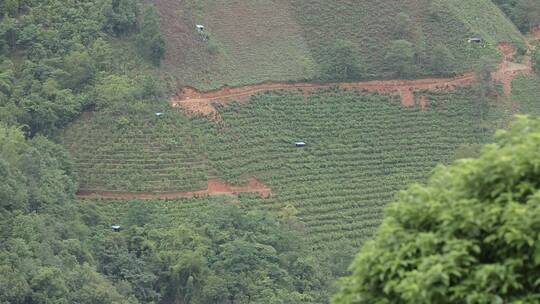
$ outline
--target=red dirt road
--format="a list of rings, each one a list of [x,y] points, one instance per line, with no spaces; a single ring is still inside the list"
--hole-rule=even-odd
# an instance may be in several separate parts
[[[235,196],[241,193],[258,193],[261,197],[266,198],[270,197],[272,194],[272,190],[254,177],[251,177],[246,186],[232,186],[227,183],[217,179],[212,179],[208,181],[208,185],[206,190],[183,192],[131,192],[109,191],[79,191],[76,196],[80,199],[96,199],[127,200],[135,199],[148,200],[156,200],[186,198],[213,196],[224,195]]]
[[[433,78],[410,80],[394,80],[336,83],[321,84],[315,83],[268,83],[231,88],[227,87],[207,92],[200,92],[193,88],[189,87],[184,88],[181,92],[171,98],[170,102],[173,106],[182,108],[191,113],[199,113],[219,119],[219,114],[212,104],[226,104],[232,101],[242,101],[255,94],[266,91],[275,90],[290,90],[299,89],[307,92],[334,87],[359,90],[384,94],[399,94],[404,106],[415,106],[414,92],[422,90],[451,90],[457,88],[471,86],[475,81],[474,72],[468,72],[451,78]],[[511,95],[511,83],[514,77],[520,74],[525,74],[531,72],[531,67],[527,60],[523,64],[511,62],[515,54],[515,48],[507,43],[500,43],[498,46],[503,55],[503,60],[493,75],[494,80],[502,82],[506,97]]]
[[[212,104],[226,104],[232,101],[240,101],[258,93],[271,90],[289,90],[300,89],[307,92],[334,87],[339,87],[345,89],[353,89],[384,94],[399,94],[402,98],[402,103],[406,106],[410,106],[414,105],[414,91],[421,90],[448,90],[460,87],[470,86],[474,81],[474,74],[471,72],[451,78],[436,78],[412,80],[399,80],[377,81],[338,83],[319,84],[313,83],[269,83],[233,88],[228,87],[213,91],[203,93],[189,87],[184,88],[181,92],[170,99],[173,106],[180,107],[188,112],[197,113],[217,117],[218,114]]]
[[[175,107],[180,107],[191,113],[201,113],[219,120],[219,114],[214,107],[214,104],[226,104],[232,101],[243,101],[257,93],[272,90],[301,90],[307,93],[319,89],[324,89],[335,87],[387,94],[399,94],[403,106],[413,106],[418,103],[424,111],[428,105],[427,97],[423,96],[415,97],[415,91],[428,90],[451,90],[456,88],[470,86],[475,83],[474,72],[468,72],[451,78],[432,78],[412,80],[396,80],[338,83],[321,84],[313,83],[269,83],[232,88],[227,87],[209,92],[201,92],[189,87],[184,88],[181,92],[171,98],[170,103]],[[208,181],[207,189],[198,191],[180,192],[131,192],[109,191],[79,191],[76,196],[81,199],[96,199],[96,198],[121,200],[138,199],[146,200],[188,198],[221,195],[237,195],[241,193],[257,193],[262,197],[266,198],[272,195],[272,190],[252,176],[246,186],[232,186],[225,182],[214,179]],[[526,57],[522,63],[511,62],[516,51],[510,44],[501,42],[498,46],[503,55],[503,60],[492,74],[494,80],[502,83],[505,95],[510,97],[512,80],[519,74],[528,74],[532,71],[530,58]]]

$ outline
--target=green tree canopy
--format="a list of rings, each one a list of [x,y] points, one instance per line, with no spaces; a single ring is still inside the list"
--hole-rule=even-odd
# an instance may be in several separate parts
[[[493,2],[499,6],[508,16],[516,25],[522,32],[528,32],[531,28],[535,26],[540,25],[540,0],[493,0]]]
[[[81,241],[88,228],[79,220],[73,195],[75,187],[72,165],[62,147],[40,136],[27,141],[20,130],[0,124],[0,241],[0,303],[86,303],[90,304],[107,303],[135,303],[120,295],[114,286],[96,271],[93,260],[86,245]]]
[[[318,303],[326,299],[324,277],[312,253],[299,232],[268,213],[235,206],[225,203],[208,201],[213,206],[207,210],[188,210],[185,219],[181,221],[163,214],[155,207],[144,202],[135,202],[123,225],[126,230],[116,234],[103,227],[97,230],[95,250],[101,272],[114,282],[124,282],[142,303],[149,303],[153,300],[162,298],[163,302],[201,303],[299,303],[303,301],[310,303]]]
[[[156,65],[159,65],[165,53],[165,39],[160,31],[159,22],[159,15],[153,6],[150,6],[145,9],[140,27],[140,31],[137,36],[137,43],[140,53]]]
[[[406,39],[408,34],[410,33],[411,25],[411,20],[409,16],[409,15],[404,12],[400,12],[397,16],[395,20],[395,27],[394,32],[397,39]]]
[[[451,52],[449,51],[447,47],[442,44],[437,44],[433,50],[433,53],[431,63],[432,70],[436,73],[442,75],[449,75],[454,73],[454,65],[455,59]]]
[[[139,1],[135,0],[102,0],[102,14],[105,16],[106,20],[104,27],[105,30],[110,33],[119,36],[125,35],[132,31],[135,27],[140,10]]]
[[[94,63],[90,55],[86,52],[81,52],[75,51],[65,56],[63,66],[66,73],[65,79],[62,79],[65,87],[76,90],[80,90],[82,86],[86,84],[94,77],[95,71]]]
[[[322,79],[326,81],[340,81],[360,79],[363,77],[363,65],[361,62],[354,45],[349,41],[341,40],[337,40],[329,49],[327,57],[323,65]]]
[[[497,65],[496,61],[489,57],[483,56],[485,57],[481,57],[475,69],[475,77],[478,84],[479,91],[480,93],[480,97],[483,99],[496,93],[496,89],[494,81],[492,76],[492,72],[496,69]]]
[[[495,143],[484,147],[479,159],[467,159],[461,160],[448,167],[438,167],[426,186],[415,185],[400,194],[396,202],[387,208],[385,219],[374,240],[366,243],[351,266],[353,274],[341,280],[341,289],[332,302],[336,304],[361,303],[540,303],[540,119],[531,120],[525,117],[519,117],[508,131],[501,131],[496,136]]]
[[[388,64],[393,70],[396,76],[401,77],[406,77],[412,75],[414,72],[414,62],[415,52],[413,44],[405,40],[394,40],[389,46],[386,53],[385,58]]]

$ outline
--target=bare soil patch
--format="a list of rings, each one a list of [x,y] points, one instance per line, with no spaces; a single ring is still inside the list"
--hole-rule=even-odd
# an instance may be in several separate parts
[[[212,91],[206,92],[200,92],[193,88],[189,87],[184,88],[181,92],[171,98],[170,102],[173,106],[182,108],[190,113],[199,113],[216,117],[217,113],[212,104],[218,104],[225,105],[233,101],[245,101],[251,96],[261,92],[275,90],[301,90],[305,92],[311,92],[320,89],[327,89],[333,87],[338,87],[344,89],[352,89],[375,93],[388,94],[400,94],[403,106],[410,106],[414,105],[414,91],[421,90],[447,90],[469,86],[474,82],[474,74],[471,72],[450,78],[434,78],[411,80],[397,80],[375,81],[319,84],[320,83],[267,83],[233,88],[227,87]]]
[[[272,190],[254,177],[252,177],[248,180],[248,184],[244,186],[233,186],[226,182],[218,179],[209,179],[207,189],[203,190],[183,192],[133,192],[111,191],[105,191],[83,190],[77,192],[77,198],[82,199],[100,199],[123,200],[138,199],[145,200],[189,198],[196,198],[200,197],[224,195],[235,196],[241,193],[258,193],[261,197],[266,198],[270,197],[272,194]]]
[[[419,104],[422,110],[425,111],[427,110],[429,102],[428,103],[428,99],[427,96],[423,95],[421,96],[420,96],[419,100]]]
[[[415,101],[414,94],[411,90],[403,89],[402,88],[399,92],[401,101],[401,104],[406,107],[411,107],[415,105]]]
[[[501,52],[503,56],[503,61],[511,61],[514,57],[516,53],[516,49],[514,48],[512,44],[505,42],[499,42],[497,46],[498,48]]]
[[[532,67],[530,57],[525,56],[522,63],[517,63],[512,61],[516,53],[516,50],[511,44],[502,42],[498,44],[498,49],[502,52],[503,56],[503,61],[499,65],[498,69],[494,72],[492,74],[493,79],[501,83],[503,87],[504,95],[508,97],[511,96],[512,90],[512,82],[515,77],[522,74],[528,74],[532,71]]]

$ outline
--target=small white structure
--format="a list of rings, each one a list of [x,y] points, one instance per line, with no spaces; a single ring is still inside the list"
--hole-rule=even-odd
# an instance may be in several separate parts
[[[159,117],[163,116],[164,113],[160,112],[156,112],[155,114],[158,118]]]
[[[119,232],[121,230],[121,226],[119,225],[112,225],[111,228],[114,232]]]
[[[479,43],[483,42],[483,39],[482,38],[474,37],[473,38],[469,38],[468,41],[470,43]]]
[[[297,147],[305,147],[306,145],[306,143],[304,142],[296,142],[295,145]]]
[[[199,32],[203,32],[205,30],[205,26],[200,24],[196,24],[196,27]]]

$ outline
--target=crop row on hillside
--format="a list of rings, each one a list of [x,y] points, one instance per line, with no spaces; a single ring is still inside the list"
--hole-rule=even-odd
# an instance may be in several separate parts
[[[533,75],[517,77],[512,83],[513,97],[515,101],[519,103],[519,111],[524,114],[535,115],[535,116],[540,115],[540,76],[533,74]]]
[[[403,108],[397,99],[376,95],[366,96],[352,92],[332,92],[316,94],[305,99],[302,95],[262,95],[252,99],[249,104],[238,104],[219,109],[224,122],[205,145],[214,169],[227,180],[239,182],[247,176],[256,175],[273,189],[277,199],[298,209],[298,215],[306,224],[312,235],[314,246],[323,246],[329,241],[344,239],[360,242],[371,235],[382,216],[382,208],[398,190],[403,189],[408,183],[421,180],[439,163],[445,163],[451,160],[456,149],[463,144],[483,142],[485,134],[479,122],[479,104],[470,101],[474,91],[467,90],[456,93],[430,95],[429,111],[422,112],[420,108]],[[308,145],[305,149],[295,149],[292,143],[298,140],[306,141]]]
[[[436,50],[443,46],[448,66],[443,68],[446,74],[458,73],[471,69],[482,56],[497,57],[496,42],[509,41],[524,50],[523,38],[515,27],[490,0],[468,1],[416,0],[381,1],[315,0],[222,1],[186,1],[158,0],[156,4],[163,18],[162,27],[167,37],[168,47],[163,71],[181,84],[194,86],[204,91],[224,86],[238,86],[255,83],[285,81],[322,80],[336,75],[327,75],[329,69],[334,70],[336,57],[341,57],[336,46],[345,45],[349,48],[347,58],[340,58],[359,71],[350,77],[358,79],[385,79],[405,76],[396,74],[396,67],[386,58],[387,52],[393,41],[400,39],[410,41],[415,61],[407,78],[441,74]],[[479,37],[485,40],[483,44],[471,44],[466,41],[472,37]],[[195,27],[196,23],[204,25],[205,29],[200,34]]]
[[[247,104],[236,103],[218,109],[223,120],[218,123],[199,117],[189,118],[172,110],[159,119],[152,112],[161,105],[147,105],[145,110],[133,116],[123,117],[130,122],[118,127],[123,118],[109,113],[103,113],[79,122],[65,133],[65,141],[77,161],[81,185],[87,189],[137,191],[202,190],[208,177],[218,177],[234,184],[243,184],[251,176],[255,176],[273,190],[274,196],[268,200],[242,195],[239,201],[281,212],[287,205],[295,208],[298,217],[304,222],[315,249],[325,247],[329,242],[346,241],[356,246],[372,235],[382,216],[382,207],[390,201],[394,194],[411,182],[422,181],[437,164],[450,162],[459,146],[484,142],[488,133],[482,120],[482,104],[475,101],[475,91],[467,89],[450,93],[425,93],[430,103],[424,112],[420,107],[403,108],[397,97],[369,95],[353,91],[331,90],[321,91],[308,96],[284,92],[257,95]],[[294,147],[294,141],[304,140],[308,146],[301,149]]]
[[[163,191],[177,191],[197,189],[204,189],[210,171],[196,139],[197,133],[191,130],[189,118],[169,112],[162,116],[157,116],[167,105],[144,105],[134,114],[117,114],[106,112],[83,118],[65,132],[66,146],[72,153],[77,164],[80,178],[80,188],[86,190],[98,189],[144,191],[158,190]]]

